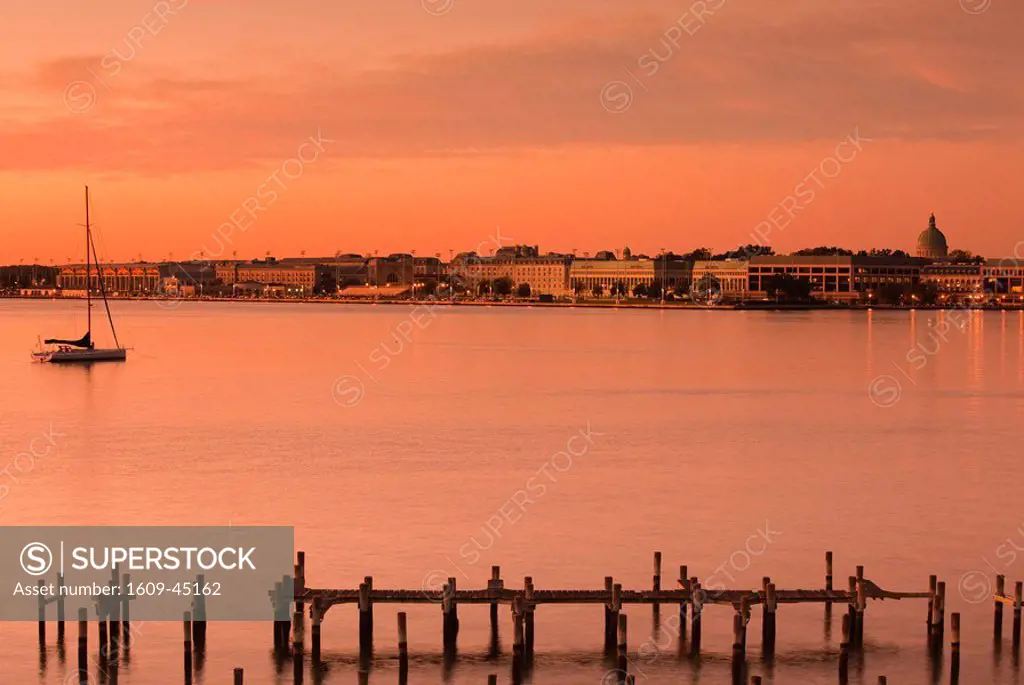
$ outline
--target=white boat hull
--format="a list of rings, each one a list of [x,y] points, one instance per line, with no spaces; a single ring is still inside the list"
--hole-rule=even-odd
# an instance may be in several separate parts
[[[91,349],[47,351],[34,353],[33,358],[42,363],[59,363],[63,364],[76,363],[86,363],[112,361],[126,361],[126,350],[121,348],[111,349]]]

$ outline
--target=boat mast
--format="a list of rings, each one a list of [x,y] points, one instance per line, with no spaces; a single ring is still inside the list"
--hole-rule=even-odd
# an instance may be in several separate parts
[[[91,279],[90,256],[90,247],[91,241],[89,215],[89,191],[88,186],[85,187],[86,233],[86,281],[87,303],[87,330],[89,337],[91,346]]]

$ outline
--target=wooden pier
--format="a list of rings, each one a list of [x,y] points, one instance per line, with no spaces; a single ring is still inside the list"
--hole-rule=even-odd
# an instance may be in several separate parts
[[[828,627],[834,605],[843,606],[837,673],[840,685],[848,683],[854,653],[862,660],[868,605],[874,600],[927,599],[926,638],[935,681],[940,678],[946,637],[946,583],[930,575],[927,591],[889,591],[867,578],[864,567],[857,566],[842,591],[833,587],[833,553],[826,552],[824,588],[782,589],[765,576],[756,589],[706,589],[682,564],[672,589],[663,588],[662,555],[655,552],[651,589],[627,589],[607,575],[601,588],[570,590],[537,588],[529,575],[516,587],[507,587],[499,566],[493,566],[485,589],[460,589],[455,578],[448,578],[441,588],[393,589],[375,587],[370,575],[355,589],[317,588],[306,583],[305,553],[299,552],[292,576],[283,577],[268,594],[275,613],[273,650],[280,659],[293,658],[296,684],[302,683],[306,653],[306,624],[309,619],[313,673],[322,673],[323,620],[335,605],[353,604],[358,609],[360,674],[368,673],[373,648],[375,604],[429,604],[441,608],[440,633],[446,669],[457,656],[461,605],[488,605],[492,651],[498,652],[498,623],[502,604],[510,607],[513,649],[508,679],[515,685],[528,680],[533,666],[537,608],[546,605],[601,605],[604,609],[604,632],[594,630],[595,640],[601,639],[608,671],[602,681],[603,685],[635,684],[638,661],[644,658],[646,645],[630,650],[626,605],[650,605],[657,619],[662,604],[677,608],[678,658],[700,659],[702,623],[707,606],[732,607],[732,685],[761,682],[761,677],[749,673],[747,660],[748,630],[756,611],[761,616],[761,655],[767,664],[773,659],[780,604],[823,604]],[[94,666],[115,683],[120,653],[126,663],[132,642],[129,596],[116,601],[95,604],[99,659],[89,659],[89,612],[81,608],[77,616],[78,630],[78,682],[90,683],[89,666]],[[189,685],[203,670],[207,628],[205,601],[199,597],[183,615],[182,681]],[[1001,648],[1005,606],[1012,607],[1012,647],[1015,659],[1021,647],[1024,582],[1015,582],[1012,594],[1007,592],[1004,576],[995,578],[993,598],[993,633],[997,652]],[[960,683],[961,615],[953,612],[949,622],[949,683]],[[399,684],[407,683],[410,660],[407,613],[397,613]],[[38,634],[41,654],[45,654],[47,605],[55,599],[40,599]],[[63,602],[57,602],[57,643],[63,649],[65,634]],[[110,585],[127,585],[129,577],[113,570]],[[233,673],[236,685],[243,684],[243,670],[238,667]],[[496,684],[498,676],[491,674],[487,682]]]
[[[572,590],[538,588],[528,575],[519,587],[507,587],[499,566],[491,566],[491,577],[484,589],[460,589],[455,578],[450,576],[442,588],[396,589],[374,587],[373,576],[366,576],[357,588],[345,589],[312,587],[306,583],[305,554],[298,552],[294,578],[284,578],[268,594],[275,609],[274,648],[304,655],[305,605],[312,624],[312,657],[315,663],[320,660],[323,620],[334,606],[350,604],[358,608],[360,656],[372,655],[374,606],[378,604],[408,604],[435,605],[441,608],[441,641],[445,655],[453,657],[457,649],[460,605],[488,605],[492,644],[497,640],[499,607],[506,604],[511,610],[513,646],[511,682],[518,685],[530,670],[534,651],[535,613],[543,605],[599,605],[604,607],[603,650],[614,665],[617,681],[624,684],[630,681],[625,605],[650,605],[656,613],[662,605],[678,606],[681,644],[689,637],[689,658],[701,657],[701,624],[708,605],[733,607],[733,683],[746,683],[746,635],[754,607],[760,607],[762,652],[770,657],[775,651],[778,607],[787,604],[822,604],[829,616],[833,605],[846,605],[839,665],[840,682],[845,682],[849,652],[863,646],[866,610],[871,600],[928,599],[927,621],[930,644],[944,634],[944,583],[934,582],[928,591],[889,591],[864,576],[864,566],[857,566],[844,591],[832,588],[833,556],[826,552],[824,588],[780,589],[766,576],[758,589],[705,589],[696,577],[688,575],[688,566],[680,566],[674,589],[662,589],[662,553],[654,553],[654,571],[651,589],[625,589],[609,575],[601,588]],[[407,671],[408,654],[406,613],[399,613],[399,655],[403,673]]]

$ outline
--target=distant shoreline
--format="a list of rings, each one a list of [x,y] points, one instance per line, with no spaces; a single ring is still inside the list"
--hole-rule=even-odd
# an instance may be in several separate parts
[[[670,302],[596,301],[591,300],[543,302],[532,300],[476,300],[418,299],[314,298],[221,298],[217,297],[187,298],[176,298],[145,296],[120,296],[108,298],[112,301],[150,301],[168,309],[176,308],[186,303],[249,303],[327,305],[387,305],[410,306],[441,305],[445,306],[573,308],[664,310],[721,311],[817,311],[898,310],[896,311],[969,309],[1001,311],[1024,311],[1024,306],[1018,305],[933,306],[871,305],[856,303],[833,304],[829,303],[789,303],[755,302],[708,305]],[[36,301],[78,301],[86,298],[76,297],[47,297],[11,295],[0,295],[0,299]]]

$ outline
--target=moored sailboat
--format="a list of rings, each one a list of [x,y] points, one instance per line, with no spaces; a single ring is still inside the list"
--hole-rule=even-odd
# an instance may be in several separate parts
[[[90,254],[95,255],[95,248],[93,243],[89,218],[89,190],[86,186],[85,191],[86,221],[85,225],[86,235],[86,274],[87,332],[81,339],[69,340],[53,338],[46,339],[40,349],[32,354],[34,360],[44,363],[86,363],[106,361],[126,361],[126,349],[119,344],[108,302],[103,279],[97,267],[99,287],[115,344],[115,348],[97,348],[92,340],[91,293],[91,263]]]

